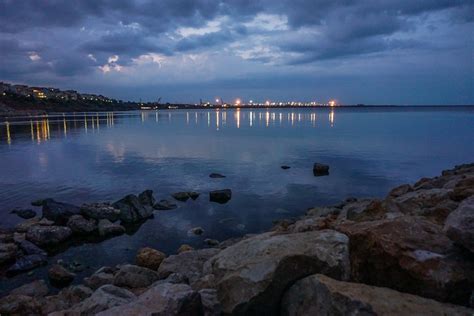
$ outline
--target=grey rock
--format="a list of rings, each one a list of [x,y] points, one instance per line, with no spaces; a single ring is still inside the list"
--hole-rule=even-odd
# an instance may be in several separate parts
[[[214,289],[203,289],[199,291],[199,292],[201,299],[202,307],[204,316],[217,316],[221,315],[222,311],[222,307],[218,298],[217,291]]]
[[[99,236],[103,237],[114,236],[120,235],[125,233],[125,228],[119,224],[115,223],[113,223],[107,219],[100,219],[98,223],[98,228]]]
[[[13,265],[8,268],[7,273],[11,275],[12,275],[27,271],[38,267],[47,264],[47,257],[43,255],[37,254],[31,254],[33,255],[28,255],[19,257]]]
[[[16,258],[18,248],[16,244],[12,243],[0,243],[0,264],[3,264],[13,260]]]
[[[12,295],[23,295],[33,297],[43,297],[47,295],[49,291],[48,287],[45,281],[43,280],[35,280],[35,281],[23,285],[17,288],[16,288],[9,293]]]
[[[201,227],[195,227],[188,230],[188,235],[202,235],[204,233],[204,229]]]
[[[8,295],[0,299],[0,315],[41,315],[41,305],[36,299],[29,296],[21,295]]]
[[[201,302],[199,294],[191,289],[189,285],[183,284],[162,283],[154,286],[139,296],[136,300],[124,305],[112,308],[99,313],[98,316],[135,315],[183,315],[196,316],[201,314]]]
[[[126,196],[120,200],[112,204],[112,206],[120,210],[120,220],[126,223],[133,223],[145,220],[153,215],[153,207],[149,205],[143,205],[140,200],[136,195],[131,194]]]
[[[187,201],[190,197],[188,192],[178,192],[171,194],[172,197],[179,201],[183,202]]]
[[[74,215],[69,218],[69,219],[67,223],[67,226],[71,229],[74,234],[83,235],[88,235],[93,233],[97,231],[98,227],[96,220],[92,219],[87,219],[80,215]]]
[[[26,239],[38,246],[54,246],[59,244],[65,241],[70,238],[72,234],[72,230],[70,228],[62,226],[33,226],[27,231],[26,235]]]
[[[27,255],[31,255],[35,254],[38,255],[47,256],[47,253],[42,249],[37,246],[31,242],[27,240],[22,240],[18,245],[21,250]]]
[[[161,264],[158,270],[158,272],[160,279],[167,278],[170,274],[174,273],[178,273],[185,276],[189,280],[190,284],[200,279],[203,275],[203,266],[205,262],[213,256],[220,252],[219,250],[214,248],[208,248],[210,249],[193,250],[182,252],[177,255],[172,255],[166,258]]]
[[[142,205],[151,206],[152,206],[155,204],[155,200],[153,196],[153,191],[151,190],[146,190],[144,191],[138,195],[139,200]]]
[[[472,314],[472,310],[459,306],[447,304],[409,294],[399,292],[386,288],[370,286],[363,284],[337,281],[321,274],[315,274],[298,281],[287,290],[283,297],[281,304],[281,315],[396,315],[468,315]]]
[[[60,202],[51,199],[44,200],[42,205],[43,207],[42,211],[43,217],[56,223],[57,224],[62,225],[66,224],[69,217],[80,214],[80,208],[74,205]]]
[[[113,284],[114,280],[114,275],[111,271],[99,269],[98,271],[97,271],[89,277],[84,278],[84,284],[89,287],[95,290],[96,289],[104,285],[111,284]]]
[[[448,237],[456,243],[467,249],[474,254],[474,196],[471,197],[466,199],[461,203],[457,209],[450,213],[445,222],[444,229]]]
[[[149,286],[159,279],[157,272],[150,269],[134,265],[127,264],[122,266],[116,274],[114,278],[114,285],[122,287],[135,288],[144,288]]]
[[[81,214],[87,218],[95,219],[98,220],[103,219],[107,219],[113,222],[117,221],[120,216],[120,209],[115,208],[109,203],[93,203],[91,204],[83,204],[81,207]]]
[[[32,218],[36,216],[36,212],[30,209],[17,209],[13,210],[9,213],[15,214],[24,219],[28,219]]]
[[[74,305],[71,309],[72,312],[77,312],[82,314],[80,315],[92,315],[111,308],[129,303],[137,298],[136,297],[135,294],[125,289],[112,285],[104,285],[96,290],[91,296],[87,298],[83,301],[78,304]],[[123,315],[123,313],[119,313],[115,315]]]
[[[218,190],[212,191],[209,193],[210,201],[212,202],[216,202],[222,204],[224,204],[228,202],[232,197],[232,191],[229,189],[224,189],[222,190]]]
[[[214,274],[218,294],[224,313],[235,314],[277,314],[279,301],[285,289],[295,281],[307,275],[320,272],[344,280],[348,279],[350,274],[349,253],[349,240],[346,235],[330,230],[321,230],[302,233],[275,235],[271,233],[260,234],[243,240],[223,250],[205,263],[204,274]]]
[[[73,281],[76,275],[68,270],[62,266],[58,264],[54,264],[48,271],[48,276],[50,280],[53,284],[60,285],[66,285]]]

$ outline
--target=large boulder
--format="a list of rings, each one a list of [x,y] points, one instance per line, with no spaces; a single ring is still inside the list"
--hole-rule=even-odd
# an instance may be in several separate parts
[[[94,203],[90,204],[83,204],[81,207],[81,214],[87,218],[96,219],[96,220],[107,219],[113,222],[117,221],[120,216],[120,210],[114,207],[108,203]]]
[[[161,283],[152,287],[142,294],[135,300],[127,304],[112,308],[99,313],[98,316],[134,315],[187,315],[191,316],[196,315],[201,315],[201,304],[200,295],[191,289],[189,285],[183,284]]]
[[[0,265],[6,263],[15,259],[17,254],[18,246],[14,243],[0,243]]]
[[[66,224],[67,220],[73,215],[77,215],[80,214],[80,207],[70,204],[59,202],[52,199],[47,199],[43,201],[43,207],[42,209],[43,217],[49,220],[53,221],[57,224],[62,225]]]
[[[69,218],[69,219],[67,223],[67,226],[71,229],[74,234],[83,235],[88,235],[93,233],[97,231],[98,228],[97,223],[94,219],[87,219],[80,215],[74,215]]]
[[[204,272],[215,276],[215,283],[224,313],[241,314],[278,314],[278,303],[285,289],[298,279],[314,273],[323,273],[342,280],[347,280],[350,274],[349,253],[349,240],[344,234],[331,230],[324,230],[300,233],[280,235],[266,233],[245,239],[223,250],[205,263]]]
[[[12,295],[23,295],[33,297],[43,297],[47,295],[49,291],[48,287],[45,281],[43,280],[37,280],[30,283],[25,284],[17,288],[16,288],[9,293]]]
[[[199,280],[203,275],[203,266],[206,261],[218,253],[220,251],[217,249],[203,249],[199,250],[194,250],[182,252],[177,255],[172,255],[163,260],[158,270],[158,272],[160,279],[164,279],[173,273],[178,273],[186,277],[191,285],[195,282]]]
[[[144,288],[149,286],[159,279],[158,274],[154,271],[147,268],[141,267],[134,265],[127,264],[120,267],[119,271],[115,274],[114,281],[114,285],[122,287],[135,288]]]
[[[136,195],[131,194],[126,196],[120,200],[112,204],[112,206],[120,210],[120,215],[119,217],[122,222],[127,223],[133,223],[145,220],[153,215],[153,207],[149,205],[143,205],[140,200]]]
[[[384,288],[370,286],[363,284],[338,281],[323,275],[318,274],[309,276],[298,281],[287,290],[281,302],[281,315],[376,315],[436,315],[440,316],[449,315],[471,315],[473,311],[464,307],[441,303],[433,300]]]
[[[27,231],[26,235],[26,239],[30,241],[40,247],[45,246],[55,246],[65,241],[70,238],[72,234],[72,230],[70,228],[62,226],[33,226]]]
[[[41,315],[41,305],[36,298],[33,298],[29,296],[23,295],[8,295],[0,298],[0,315]]]
[[[456,252],[451,241],[443,233],[441,227],[422,217],[405,216],[389,220],[380,220],[356,223],[347,223],[337,226],[338,230],[349,236],[352,277],[354,281],[379,286],[389,287],[400,291],[419,295],[443,301],[447,301],[460,304],[467,304],[473,284],[473,278],[474,264]]]
[[[136,257],[136,264],[139,266],[151,269],[156,271],[159,267],[161,263],[166,257],[166,255],[158,250],[147,247],[146,247],[139,249],[139,250]]]
[[[87,298],[83,301],[75,305],[68,312],[72,315],[76,315],[73,313],[80,313],[80,315],[93,315],[100,312],[111,308],[117,306],[123,305],[131,302],[136,299],[135,294],[123,288],[118,287],[113,285],[104,285],[96,290],[91,296]],[[122,315],[122,313],[118,313],[117,315]]]
[[[456,243],[462,246],[470,251],[474,253],[474,196],[463,201],[456,210],[451,213],[446,220],[445,224],[444,229],[448,237]]]

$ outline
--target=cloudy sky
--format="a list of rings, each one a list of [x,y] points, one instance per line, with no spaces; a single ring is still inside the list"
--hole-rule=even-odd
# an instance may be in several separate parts
[[[196,102],[220,97],[229,102],[238,97],[248,100],[300,100],[325,102],[332,97],[342,103],[391,104],[474,104],[474,1],[470,0],[175,0],[29,0],[0,0],[0,81],[70,88],[84,92],[99,93],[127,100],[155,100],[160,96],[164,102]]]

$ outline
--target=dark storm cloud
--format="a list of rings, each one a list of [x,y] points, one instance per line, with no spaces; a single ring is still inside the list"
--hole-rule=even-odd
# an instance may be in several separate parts
[[[470,0],[283,0],[134,0],[0,0],[0,80],[28,80],[31,76],[45,78],[82,76],[85,81],[107,63],[111,56],[119,56],[118,65],[133,67],[133,63],[142,56],[157,54],[169,57],[179,56],[183,54],[225,54],[239,57],[243,65],[233,67],[238,69],[248,67],[249,71],[257,64],[296,67],[303,64],[324,66],[330,61],[364,60],[367,56],[380,55],[397,50],[405,50],[415,58],[425,53],[423,49],[436,46],[439,51],[470,45],[465,43],[469,34],[450,36],[443,33],[450,24],[463,25],[474,21],[474,2]],[[424,22],[434,16],[438,18],[425,30],[420,30]],[[467,62],[444,58],[443,63]],[[216,69],[210,66],[218,73],[227,73],[227,69]],[[189,33],[179,31],[184,29],[195,29]],[[433,34],[437,34],[436,42],[430,38]],[[271,68],[268,72],[266,76],[271,78]]]

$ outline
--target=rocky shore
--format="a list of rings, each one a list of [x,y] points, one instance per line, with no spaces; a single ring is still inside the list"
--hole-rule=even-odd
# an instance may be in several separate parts
[[[271,231],[220,242],[209,239],[210,248],[196,250],[183,244],[174,255],[167,256],[158,249],[143,248],[138,251],[135,262],[111,267],[102,267],[78,285],[66,286],[75,277],[68,267],[58,264],[49,268],[49,279],[63,289],[58,294],[52,294],[44,280],[38,280],[15,289],[0,299],[0,314],[57,315],[217,315],[225,314],[254,315],[473,315],[474,308],[474,163],[455,167],[434,178],[424,178],[412,185],[407,184],[394,188],[384,199],[365,199],[349,198],[337,205],[311,208],[302,218],[278,221]],[[155,203],[151,190],[136,196],[131,194],[112,204],[91,204],[78,207],[50,200],[38,201],[43,207],[43,219],[28,219],[14,230],[0,234],[0,264],[8,264],[7,273],[18,273],[45,263],[46,256],[57,248],[90,235],[101,238],[123,233],[129,225],[137,224],[153,215],[153,210],[173,206],[168,200]],[[223,204],[232,194],[220,191],[209,195],[211,200]],[[194,192],[181,192],[177,198],[193,198]],[[319,167],[314,172],[322,175],[328,171]]]

